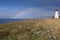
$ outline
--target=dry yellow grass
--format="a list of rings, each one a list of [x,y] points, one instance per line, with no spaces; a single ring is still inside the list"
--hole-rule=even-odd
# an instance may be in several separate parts
[[[19,37],[18,38],[17,40],[21,40],[19,39],[24,40],[26,37],[26,39],[33,40],[41,40],[39,39],[43,40],[60,40],[60,19],[54,19],[50,18],[52,19],[47,18],[45,19],[36,19],[26,20],[18,22],[16,22],[5,24],[0,24],[0,30],[4,30],[9,32],[13,34],[9,34],[11,35],[9,37],[14,35],[15,37],[15,35]],[[51,35],[51,38],[47,38],[47,39],[44,37],[49,36],[50,37]],[[15,40],[12,36],[10,39],[13,40]],[[41,34],[40,36],[40,32],[42,32]],[[17,37],[16,36],[16,38],[17,38]],[[55,38],[56,39],[54,39],[54,38]],[[9,39],[8,39],[8,40],[9,40]]]

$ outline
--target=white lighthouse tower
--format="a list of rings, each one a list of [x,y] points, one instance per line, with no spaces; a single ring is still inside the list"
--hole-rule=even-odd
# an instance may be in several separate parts
[[[59,14],[58,9],[56,9],[55,14],[55,18],[59,18]]]

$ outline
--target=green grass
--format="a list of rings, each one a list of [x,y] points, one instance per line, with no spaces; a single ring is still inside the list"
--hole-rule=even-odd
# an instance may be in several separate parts
[[[10,23],[6,24],[0,24],[0,40],[60,40],[59,36],[60,38],[60,19],[37,19],[35,20],[26,20],[19,22]],[[1,30],[2,30],[2,31],[1,32]]]

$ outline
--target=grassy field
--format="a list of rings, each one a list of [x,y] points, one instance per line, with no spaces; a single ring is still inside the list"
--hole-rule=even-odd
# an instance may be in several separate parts
[[[40,19],[32,20],[34,19],[30,20],[26,20],[18,22],[9,23],[5,24],[0,24],[0,40],[60,40],[60,19]]]

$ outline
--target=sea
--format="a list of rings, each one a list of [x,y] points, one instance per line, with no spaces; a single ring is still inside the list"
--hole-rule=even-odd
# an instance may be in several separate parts
[[[10,23],[11,22],[15,22],[24,20],[28,20],[26,19],[10,19],[4,18],[0,18],[0,24]],[[32,19],[36,19],[47,18],[52,18],[52,16],[46,17],[48,16],[44,16],[39,18],[34,18]]]
[[[24,20],[26,19],[0,19],[0,24],[10,23],[11,22],[15,22]]]

